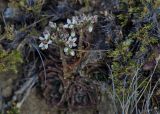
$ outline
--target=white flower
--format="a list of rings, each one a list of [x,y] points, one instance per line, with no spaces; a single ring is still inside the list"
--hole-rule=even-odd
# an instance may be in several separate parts
[[[52,44],[52,40],[47,40],[49,41],[42,41],[39,46],[42,50],[47,49],[48,49],[48,45],[51,44]]]
[[[48,49],[48,45],[51,44],[52,44],[52,40],[49,39],[50,35],[50,33],[45,31],[43,34],[45,36],[43,37],[40,36],[39,39],[41,42],[39,46],[42,50],[47,49]]]
[[[49,31],[47,30],[46,29],[43,33],[44,39],[47,40],[49,39],[50,35]]]
[[[68,24],[66,24],[62,27],[71,29],[75,26],[71,24],[70,25]]]
[[[78,22],[78,17],[77,16],[73,16],[72,19],[72,24],[77,24]]]
[[[56,29],[54,28],[58,28],[57,27],[56,23],[54,23],[50,21],[49,24],[50,27]]]
[[[64,50],[65,54],[68,55],[75,56],[75,52],[71,49],[67,47],[65,47]]]
[[[71,31],[71,36],[74,37],[75,37],[76,34],[74,30]]]
[[[91,32],[93,31],[93,25],[91,23],[88,27],[88,31]]]
[[[69,25],[70,30],[71,29],[74,28],[74,25]]]
[[[71,29],[74,28],[74,25],[70,19],[67,19],[67,24],[66,24],[62,27],[67,28]]]
[[[78,46],[77,45],[76,43],[75,43],[77,39],[76,37],[72,38],[73,37],[69,37],[67,42],[66,43],[70,48]]]
[[[67,52],[69,52],[69,48],[67,46],[66,48],[65,46],[64,51],[66,55],[70,54]]]
[[[73,24],[72,23],[70,19],[67,19],[67,23],[69,24]]]
[[[45,38],[40,36],[39,39],[39,40],[43,41],[44,40],[48,40],[46,39]]]
[[[71,56],[75,56],[75,52],[72,50],[71,49],[70,54]]]

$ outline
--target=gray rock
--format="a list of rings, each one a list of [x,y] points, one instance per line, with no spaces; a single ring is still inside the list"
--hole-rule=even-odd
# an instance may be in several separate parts
[[[8,86],[6,88],[2,89],[2,96],[7,97],[11,96],[12,94],[12,87]]]
[[[2,96],[0,96],[0,110],[2,110],[2,105],[3,107],[2,100]]]

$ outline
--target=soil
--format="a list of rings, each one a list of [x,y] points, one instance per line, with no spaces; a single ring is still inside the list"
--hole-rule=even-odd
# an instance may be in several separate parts
[[[43,99],[38,98],[36,94],[35,89],[32,89],[32,90],[29,96],[22,106],[21,111],[21,113],[19,114],[97,114],[96,111],[93,110],[95,109],[85,109],[74,111],[70,112],[72,111],[60,111],[53,108],[47,105]],[[110,99],[107,95],[106,93],[102,98],[102,102],[100,104],[97,109],[98,109],[99,113],[98,114],[114,114],[113,109],[112,110],[113,106],[112,103]]]
[[[96,114],[96,112],[98,109],[99,113],[100,114],[114,114],[113,107],[111,100],[108,96],[108,94],[104,93],[102,97],[102,102],[99,104],[97,109],[95,112],[95,109],[86,109],[74,111],[61,111],[49,106],[49,105],[46,104],[45,100],[39,97],[38,96],[36,93],[36,88],[33,88],[30,93],[30,94],[23,104],[20,110],[20,114],[83,114]],[[2,96],[5,97],[11,96],[13,92],[14,83],[14,79],[15,80],[19,77],[17,73],[17,75],[12,73],[1,73],[0,76],[0,86],[1,90],[0,95],[0,110],[2,106]]]

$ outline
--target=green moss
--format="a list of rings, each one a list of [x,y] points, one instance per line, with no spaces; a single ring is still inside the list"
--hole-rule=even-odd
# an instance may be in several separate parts
[[[26,0],[16,0],[18,1],[13,0],[9,2],[9,6],[11,7],[18,8],[29,13],[32,12],[36,14],[39,14],[41,10],[44,3],[44,0],[35,0],[35,1],[34,5],[30,6],[31,5],[28,5]]]
[[[119,10],[123,12],[124,13],[121,13],[117,15],[116,16],[120,25],[123,27],[126,26],[129,21],[131,21],[130,18],[135,19],[142,19],[147,13],[147,11],[146,2],[142,1],[134,0],[120,0],[120,5]]]
[[[135,33],[128,34],[130,35],[128,36],[131,40],[132,39],[139,41],[141,44],[139,53],[144,53],[147,49],[148,46],[152,46],[158,44],[158,39],[155,37],[151,35],[150,36],[150,31],[153,27],[153,25],[151,24],[145,24],[147,25],[143,25],[145,26],[141,28]]]
[[[3,72],[12,71],[16,73],[17,73],[17,69],[18,65],[20,65],[22,62],[22,57],[19,51],[15,50],[11,51],[12,52],[7,52],[1,49],[0,50],[0,72]]]
[[[146,24],[138,30],[129,34],[125,39],[119,43],[118,44],[114,50],[111,50],[107,53],[108,57],[112,58],[113,61],[111,67],[116,90],[116,93],[120,96],[124,95],[124,96],[129,94],[131,92],[130,88],[126,87],[129,86],[131,83],[131,81],[133,77],[135,74],[135,72],[140,66],[137,59],[133,59],[132,56],[133,56],[136,58],[140,57],[138,56],[140,55],[147,52],[149,46],[153,47],[153,46],[158,44],[158,38],[152,36],[152,34],[150,34],[151,29],[153,28],[153,24]],[[136,41],[140,42],[140,48],[134,52],[130,51],[134,41]],[[138,80],[139,85],[140,84],[142,83],[144,79],[140,80]],[[144,82],[142,86],[146,86]],[[144,58],[147,59],[149,58]],[[125,86],[124,84],[125,81]]]
[[[9,40],[13,40],[14,36],[14,25],[6,25],[5,28],[5,34],[4,34],[7,39]]]
[[[120,24],[122,27],[126,25],[128,21],[128,18],[129,16],[125,14],[120,14],[117,16],[120,22]]]
[[[7,111],[7,114],[20,114],[19,109],[15,107],[12,107],[11,109]]]

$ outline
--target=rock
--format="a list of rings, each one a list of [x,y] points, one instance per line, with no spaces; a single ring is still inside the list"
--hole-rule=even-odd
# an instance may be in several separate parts
[[[15,8],[9,7],[5,9],[3,13],[4,15],[4,17],[8,23],[8,21],[12,21],[15,22],[13,21],[19,22],[23,22],[24,20],[24,16],[25,18],[24,14],[25,13],[23,13],[17,8]]]
[[[2,110],[2,104],[3,106],[2,101],[2,96],[0,96],[0,110]]]
[[[12,87],[13,79],[12,78],[6,79],[7,75],[5,78],[0,77],[0,88],[2,88],[2,93],[1,94],[3,94],[3,93],[6,94],[6,91],[10,91],[9,88],[11,89]],[[4,95],[2,95],[2,96],[3,96]]]
[[[0,13],[4,12],[3,11],[7,6],[8,1],[6,0],[0,0]]]
[[[110,97],[107,93],[103,95],[102,101],[97,108],[98,109],[93,109],[87,108],[82,110],[82,109],[77,110],[73,111],[74,110],[70,111],[67,111],[67,112],[64,110],[59,110],[53,107],[49,107],[43,99],[37,97],[36,89],[34,88],[31,92],[27,99],[24,103],[20,109],[20,114],[115,114],[114,111],[112,102]],[[98,110],[99,112],[99,113],[97,112]]]
[[[5,97],[10,97],[12,94],[12,87],[9,86],[5,88],[2,90],[2,96]]]

